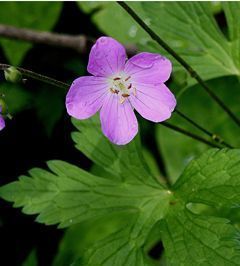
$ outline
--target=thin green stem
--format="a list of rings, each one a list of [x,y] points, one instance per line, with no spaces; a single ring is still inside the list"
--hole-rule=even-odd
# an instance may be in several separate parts
[[[23,77],[31,78],[53,86],[64,89],[68,89],[70,86],[69,84],[62,82],[44,75],[40,74],[37,73],[20,67],[16,67],[17,70],[20,71]],[[12,65],[4,64],[0,64],[0,70],[7,70]]]
[[[225,104],[212,90],[203,80],[193,68],[180,56],[164,41],[150,28],[147,25],[135,12],[132,8],[130,8],[128,4],[127,4],[123,1],[116,1],[143,29],[148,33],[150,37],[154,40],[170,54],[186,69],[191,76],[193,78],[200,84],[213,100],[217,101],[216,102],[229,116],[239,127],[240,125],[240,120]]]
[[[209,141],[201,137],[190,132],[186,130],[171,124],[167,122],[162,122],[161,125],[162,125],[173,130],[178,132],[182,134],[192,138],[193,139],[197,140],[212,147],[221,148],[222,148],[222,147],[215,143]]]
[[[175,109],[175,113],[177,114],[184,119],[194,126],[207,135],[212,138],[212,140],[229,148],[233,148],[233,146],[232,146],[224,141],[225,140],[218,135],[207,130],[197,123],[190,118],[186,115],[177,109]]]

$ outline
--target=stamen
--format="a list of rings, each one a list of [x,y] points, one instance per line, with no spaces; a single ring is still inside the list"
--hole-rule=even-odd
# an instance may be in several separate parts
[[[117,77],[113,79],[114,81],[122,79],[119,77]]]
[[[120,92],[118,90],[111,88],[110,87],[110,91],[113,93],[118,94]]]
[[[133,90],[133,95],[136,96],[136,87],[134,87]]]
[[[122,97],[120,100],[120,104],[123,104],[125,101],[127,99]]]
[[[129,94],[122,94],[122,97],[126,98],[130,96]]]
[[[132,86],[132,84],[130,84],[127,89],[130,89]]]
[[[126,78],[125,81],[127,81],[132,77],[130,76]]]

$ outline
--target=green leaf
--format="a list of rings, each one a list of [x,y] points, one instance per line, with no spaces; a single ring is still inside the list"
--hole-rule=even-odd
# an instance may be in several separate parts
[[[193,160],[185,170],[173,188],[173,193],[176,199],[171,202],[173,207],[169,211],[165,219],[160,222],[159,226],[169,265],[238,265],[240,258],[240,243],[239,239],[240,233],[228,220],[221,218],[210,216],[197,215],[189,211],[187,205],[192,202],[199,203],[203,203],[214,206],[216,208],[224,208],[228,209],[235,208],[239,208],[240,198],[239,194],[240,174],[240,167],[239,163],[240,157],[240,150],[231,150],[225,149],[221,150],[215,149],[211,149],[195,160]]]
[[[47,31],[51,30],[54,26],[57,20],[61,10],[62,3],[58,2],[53,3],[47,2],[39,2],[35,3],[27,2],[2,2],[0,5],[0,23],[15,26],[21,28],[27,28],[37,30],[42,30]],[[7,57],[10,63],[14,65],[19,65],[27,52],[32,46],[31,44],[21,41],[3,39],[2,37],[0,42]]]
[[[129,144],[124,146],[118,146],[111,143],[103,134],[100,128],[100,122],[97,115],[92,118],[85,120],[80,120],[72,119],[73,123],[79,131],[72,134],[73,139],[76,144],[76,148],[82,152],[95,163],[112,174],[114,176],[118,175],[116,178],[132,180],[133,178],[134,182],[147,183],[153,185],[153,186],[158,185],[157,180],[149,170],[146,164],[141,152],[141,148],[138,137],[133,141]]]
[[[60,223],[60,227],[67,226],[100,216],[104,216],[110,212],[115,212],[128,210],[134,213],[141,208],[147,208],[150,199],[154,200],[154,205],[159,204],[161,199],[167,196],[167,192],[161,189],[160,185],[157,187],[147,186],[144,184],[133,184],[111,180],[91,175],[85,171],[77,167],[61,161],[52,161],[47,164],[53,173],[40,169],[32,169],[29,173],[31,177],[25,176],[21,176],[18,181],[9,184],[0,188],[0,196],[6,200],[15,202],[14,207],[23,207],[23,212],[27,214],[41,214],[37,217],[37,221],[47,224],[53,224]]]
[[[225,219],[207,216],[201,216],[193,214],[187,210],[172,211],[160,224],[160,231],[165,248],[168,265],[176,266],[174,265],[190,266],[194,265],[198,266],[202,265],[239,265],[240,257],[239,231],[238,231]]]
[[[190,117],[199,124],[210,131],[220,136],[234,147],[239,147],[240,143],[239,136],[239,127],[233,122],[228,117],[221,109],[207,94],[199,85],[196,85],[183,92],[178,98],[178,109]],[[189,161],[198,156],[209,148],[207,145],[176,132],[170,129],[165,128],[160,124],[157,125],[156,136],[159,148],[161,151],[166,167],[167,173],[173,182],[178,178]],[[209,81],[208,84],[218,94],[221,99],[224,99],[225,104],[231,107],[231,110],[238,116],[240,116],[240,110],[239,103],[240,99],[239,88],[239,80],[235,77],[227,77],[223,78],[220,78]],[[184,120],[175,113],[170,120],[171,123],[210,140],[210,138]],[[174,150],[178,152],[171,152]]]
[[[141,43],[145,43],[147,38],[149,39],[145,32],[135,22],[131,17],[126,15],[126,13],[117,3],[111,2],[103,2],[78,2],[79,7],[86,13],[90,13],[94,11],[92,15],[92,20],[102,32],[117,39],[125,44],[135,43],[138,41]],[[141,4],[136,2],[131,2],[133,3],[129,3],[134,9],[138,13],[145,14],[142,10]]]
[[[202,155],[199,159],[195,160],[190,163],[174,186],[174,189],[179,196],[188,202],[193,202],[204,203],[215,207],[216,208],[225,208],[229,209],[234,208],[239,208],[240,199],[240,195],[238,192],[240,188],[240,169],[239,165],[240,159],[240,150],[230,150],[224,149],[220,151],[213,149]]]
[[[230,32],[231,39],[228,40],[226,36],[222,33],[215,20],[211,9],[210,2],[177,2],[173,3],[163,2],[146,2],[142,3],[144,11],[150,19],[151,27],[164,41],[187,61],[199,74],[205,80],[228,75],[240,75],[239,44],[240,39],[239,34],[240,22],[238,14],[240,7],[240,3],[233,4],[229,3],[223,7],[227,15],[228,25]],[[156,52],[164,53],[162,49],[154,43],[151,48]],[[179,70],[179,64],[175,64],[175,70]],[[191,79],[191,85],[197,81]],[[145,47],[148,49],[148,43]]]

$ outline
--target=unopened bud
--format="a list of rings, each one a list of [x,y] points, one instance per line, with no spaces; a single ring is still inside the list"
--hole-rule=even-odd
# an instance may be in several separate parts
[[[4,75],[6,80],[10,82],[17,83],[22,81],[22,75],[20,71],[16,68],[12,66],[4,70]]]

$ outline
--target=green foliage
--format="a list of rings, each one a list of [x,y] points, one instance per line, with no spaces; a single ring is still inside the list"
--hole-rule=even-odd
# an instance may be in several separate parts
[[[62,3],[58,2],[53,3],[47,2],[39,2],[35,3],[27,2],[15,2],[8,3],[10,2],[2,2],[0,12],[0,23],[14,26],[22,28],[27,28],[37,30],[42,30],[47,31],[51,30],[54,26],[57,20],[61,10]],[[19,65],[26,53],[31,47],[32,45],[23,41],[9,40],[1,38],[0,42],[7,57],[10,63],[14,65]]]
[[[60,161],[52,161],[48,162],[49,171],[41,169],[33,169],[29,171],[29,176],[21,176],[18,181],[6,185],[0,188],[0,196],[6,200],[14,202],[14,207],[23,207],[23,212],[27,214],[38,214],[37,221],[47,224],[59,224],[60,228],[76,224],[67,234],[60,247],[61,254],[55,259],[55,264],[62,260],[68,263],[74,261],[73,265],[142,265],[146,266],[155,264],[147,255],[149,244],[149,236],[155,227],[155,232],[159,232],[158,239],[162,239],[165,248],[168,265],[175,265],[180,260],[182,265],[204,265],[208,262],[212,265],[236,265],[240,257],[238,236],[239,232],[225,219],[213,216],[213,214],[193,213],[188,206],[192,203],[199,203],[212,206],[217,210],[227,210],[238,207],[240,203],[239,191],[240,181],[240,150],[223,150],[211,149],[189,164],[175,185],[169,190],[165,189],[155,180],[142,160],[141,150],[137,140],[132,143],[121,148],[109,143],[99,131],[99,120],[95,117],[89,120],[74,123],[81,131],[73,134],[77,147],[109,173],[108,177],[96,176],[68,163]],[[73,248],[69,249],[69,243],[74,237],[79,239]],[[91,234],[95,236],[96,231],[100,231],[93,240]],[[89,141],[92,145],[80,142]],[[126,168],[126,162],[132,167]],[[85,148],[91,146],[91,151]]]
[[[223,5],[223,9],[226,15],[228,24],[229,38],[222,33],[215,20],[211,9],[210,2],[193,2],[189,3],[183,2],[170,3],[166,2],[146,2],[141,4],[143,5],[143,9],[150,20],[152,29],[193,67],[200,75],[204,80],[229,75],[240,75],[240,60],[239,49],[240,37],[239,33],[240,23],[238,12],[240,8],[240,3],[227,3]],[[159,46],[151,41],[150,43],[146,44],[145,48],[149,50],[148,45],[152,45],[152,50],[156,52],[166,53]],[[175,70],[179,70],[179,65],[175,63]],[[191,84],[196,81],[191,79]]]
[[[189,116],[210,131],[224,138],[224,140],[235,147],[239,147],[240,143],[239,138],[239,129],[220,108],[207,94],[199,84],[183,92],[178,98],[178,109]],[[176,180],[190,160],[208,149],[208,146],[188,137],[164,127],[161,124],[157,125],[156,136],[159,148],[163,156],[167,172],[172,181]],[[216,79],[208,82],[209,86],[214,89],[214,92],[218,94],[236,115],[240,116],[239,100],[240,102],[239,89],[239,82],[237,78],[233,77],[226,77],[224,78]],[[171,119],[170,122],[205,138],[209,138],[206,135],[192,126],[176,114],[174,114]],[[178,152],[173,152],[174,149]]]
[[[113,2],[104,2],[98,1],[100,2],[78,2],[79,7],[85,12],[88,13],[94,12],[91,16],[92,20],[102,32],[117,39],[118,40],[126,44],[139,42],[143,44],[146,42],[146,39],[149,39],[144,31],[141,27],[137,25],[133,19],[129,16],[126,13],[117,3]],[[140,3],[134,2],[128,3],[139,13],[144,14]]]

